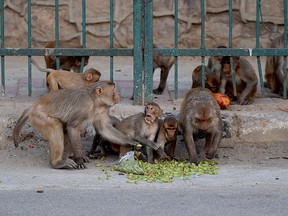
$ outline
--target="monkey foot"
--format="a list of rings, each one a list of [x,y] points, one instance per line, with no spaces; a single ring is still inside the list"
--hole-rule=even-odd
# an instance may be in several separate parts
[[[161,95],[163,92],[163,90],[161,89],[155,89],[154,88],[153,93],[157,95]]]

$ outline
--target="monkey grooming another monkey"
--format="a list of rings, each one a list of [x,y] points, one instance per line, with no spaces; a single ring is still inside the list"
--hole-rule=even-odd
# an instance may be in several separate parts
[[[285,77],[284,76],[284,72],[283,68],[284,64],[284,56],[267,56],[265,68],[265,76],[266,82],[264,83],[266,87],[271,89],[273,93],[283,96],[283,86]],[[274,40],[272,41],[271,48],[283,48],[284,46],[284,34],[282,34]],[[286,83],[288,83],[288,75],[286,78]],[[287,67],[286,70],[287,72]]]
[[[210,90],[214,93],[216,93],[218,91],[220,84],[220,76],[218,76],[214,73],[206,66],[205,67],[205,88],[211,89]],[[192,82],[192,88],[201,87],[202,87],[202,66],[200,65],[193,70],[192,75],[193,84]]]
[[[96,82],[100,79],[101,75],[101,73],[97,70],[93,68],[88,69],[83,73],[75,73],[62,70],[47,69],[41,68],[33,58],[31,58],[31,60],[33,64],[39,71],[44,72],[48,72],[49,74],[47,77],[47,81],[50,91],[55,91],[59,89],[59,88],[66,89],[77,89],[81,88],[86,87]]]
[[[146,146],[146,150],[148,159],[148,162],[153,163],[153,148],[151,148],[152,144],[149,143],[155,143],[154,141],[159,128],[158,119],[162,115],[162,111],[160,107],[157,103],[151,102],[146,105],[144,109],[144,113],[142,112],[130,116],[124,119],[120,122],[116,124],[116,129],[117,129],[131,138]],[[131,150],[131,145],[124,145],[118,146],[120,145],[111,144],[112,151],[119,152],[120,157],[126,153]],[[159,147],[158,143],[155,144]]]
[[[196,150],[195,141],[197,134],[201,132],[206,134],[205,137],[206,141],[205,144],[205,148],[206,158],[211,159],[215,157],[219,144],[222,139],[223,135],[223,124],[220,113],[220,108],[217,102],[214,98],[211,91],[205,88],[200,87],[196,88],[192,88],[186,95],[181,105],[179,122],[181,127],[183,131],[183,136],[185,145],[189,155],[189,162],[192,163],[198,164],[197,154]]]
[[[89,159],[82,154],[81,133],[83,134],[87,126],[91,124],[95,127],[96,132],[111,142],[121,145],[137,145],[137,142],[128,137],[124,134],[113,127],[110,121],[109,110],[111,107],[120,101],[120,96],[115,90],[115,83],[108,81],[100,81],[84,89],[71,90],[65,89],[61,89],[57,91],[53,91],[39,98],[30,109],[24,111],[22,115],[17,122],[13,132],[14,145],[18,147],[20,140],[20,132],[28,118],[33,128],[41,133],[49,141],[50,159],[52,167],[56,169],[65,168],[69,168],[82,169],[86,168],[84,164]],[[158,146],[151,143],[152,148],[157,149]],[[73,152],[73,160],[68,158]]]
[[[233,57],[234,67],[234,71],[237,93],[237,102],[241,105],[246,105],[252,103],[256,95],[258,80],[256,73],[253,67],[248,60],[242,57],[235,56],[237,57]],[[224,56],[221,61],[222,69],[219,92],[224,94],[225,93],[230,97],[234,95],[233,92],[233,87],[231,71],[230,62],[230,56]]]
[[[159,120],[159,128],[156,139],[156,142],[160,144],[160,146],[157,152],[160,157],[160,159],[164,159],[167,158],[167,153],[166,155],[164,148],[166,144],[168,147],[168,155],[170,158],[174,158],[174,154],[177,138],[178,122],[176,118],[172,117],[167,117],[162,121]]]

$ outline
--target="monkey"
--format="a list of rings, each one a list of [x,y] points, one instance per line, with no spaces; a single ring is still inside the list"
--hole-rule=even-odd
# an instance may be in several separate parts
[[[160,157],[160,159],[165,158],[167,158],[167,153],[166,155],[164,148],[166,144],[168,147],[168,155],[170,158],[174,158],[174,153],[177,139],[178,121],[177,119],[171,116],[167,116],[163,121],[159,121],[159,129],[156,138],[156,142],[160,144],[160,146],[157,152]]]
[[[214,73],[220,78],[221,73],[222,69],[221,61],[222,57],[223,56],[210,56],[208,60],[208,62],[207,67],[212,71],[210,72]],[[216,48],[220,49],[227,48],[226,46],[219,46]]]
[[[214,93],[218,92],[218,91],[220,84],[220,76],[218,76],[214,73],[206,66],[205,67],[205,87],[209,89]],[[202,66],[200,65],[193,70],[192,75],[193,84],[192,82],[192,88],[201,87],[202,85]]]
[[[256,73],[253,67],[249,61],[242,57],[237,56],[233,57],[234,67],[234,71],[237,93],[236,98],[237,96],[237,103],[241,105],[246,105],[252,103],[256,95],[258,80]],[[230,62],[230,56],[224,56],[221,61],[222,69],[220,81],[220,87],[219,92],[224,94],[225,92],[228,96],[233,98],[233,87],[231,71]]]
[[[39,71],[44,72],[48,72],[49,74],[47,77],[47,81],[50,91],[55,91],[59,89],[59,88],[66,89],[76,89],[86,87],[96,82],[100,79],[101,75],[101,73],[97,70],[93,68],[91,68],[87,69],[84,73],[73,73],[63,70],[45,69],[40,67],[37,63],[32,57],[31,60],[33,64]]]
[[[284,56],[267,56],[266,60],[265,69],[265,77],[266,81],[264,84],[264,86],[272,90],[273,93],[283,96],[283,83],[285,78],[283,69],[284,63]],[[284,34],[282,34],[274,40],[272,41],[271,48],[283,48],[284,46]],[[286,76],[286,83],[288,83],[288,76]],[[286,72],[287,74],[287,70],[286,68]]]
[[[214,98],[211,91],[206,88],[199,87],[197,88],[193,88],[187,92],[186,96],[181,104],[180,111],[179,124],[183,131],[183,136],[185,145],[189,155],[189,162],[192,163],[198,164],[197,154],[196,150],[195,141],[197,134],[204,132],[205,134],[205,150],[206,158],[211,159],[215,157],[220,142],[221,142],[223,135],[223,124],[220,113],[220,108],[217,102]]]
[[[115,88],[115,84],[110,81],[100,81],[86,88],[74,90],[66,89],[61,89],[57,91],[52,91],[41,97],[36,101],[30,109],[25,110],[17,122],[13,132],[13,139],[16,148],[21,141],[20,132],[25,123],[28,119],[34,129],[39,131],[49,142],[50,156],[50,161],[52,168],[59,169],[63,168],[68,169],[86,169],[84,162],[88,162],[88,158],[82,154],[81,135],[85,130],[87,126],[93,124],[96,132],[111,142],[116,143],[120,145],[124,145],[128,144],[134,146],[138,144],[136,141],[121,132],[112,126],[109,115],[109,109],[120,101],[120,97]],[[152,148],[157,150],[159,146],[152,142],[147,144]],[[67,157],[73,152],[73,160]]]
[[[150,143],[155,143],[154,141],[159,128],[158,120],[162,115],[162,110],[158,104],[154,102],[150,102],[145,106],[144,111],[127,117],[120,122],[116,124],[116,129],[117,129],[131,138],[137,141],[141,144],[146,144],[146,151],[148,159],[148,162],[153,163],[153,150],[149,144]],[[112,142],[111,147],[113,151],[118,152],[120,157],[132,149],[130,144],[120,146],[113,143]],[[160,146],[157,142],[158,148]]]
[[[75,72],[80,72],[81,62],[82,56],[59,56],[60,68],[60,69]],[[55,56],[45,55],[44,58],[46,64],[46,68],[50,68],[56,70],[56,58]],[[82,46],[80,45],[76,45],[74,46],[69,43],[65,41],[59,41],[59,47],[64,48],[82,48]],[[45,48],[54,48],[56,47],[56,43],[55,41],[51,41],[46,44]],[[86,66],[89,62],[89,56],[83,56],[84,58],[84,66]]]
[[[155,55],[153,55],[153,75],[155,70],[155,69],[159,68],[161,69],[160,76],[160,82],[158,88],[153,90],[153,93],[159,95],[161,95],[165,89],[169,72],[175,61],[175,57],[171,56],[163,56],[159,54]],[[153,43],[153,48],[157,48],[158,47],[154,44]]]
[[[90,158],[98,158],[94,155],[96,149],[98,145],[100,149],[100,158],[101,156],[105,156],[105,157],[109,154],[113,154],[118,152],[114,152],[111,147],[110,142],[102,137],[99,133],[96,133],[93,139],[93,142],[89,152],[88,152],[87,156]],[[116,126],[120,121],[119,119],[114,116],[111,116],[110,114],[110,121],[113,127],[117,127]]]

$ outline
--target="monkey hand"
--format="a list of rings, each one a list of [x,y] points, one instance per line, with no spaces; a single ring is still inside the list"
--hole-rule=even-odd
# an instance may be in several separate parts
[[[190,157],[189,160],[190,163],[193,163],[198,166],[198,161],[196,157]]]

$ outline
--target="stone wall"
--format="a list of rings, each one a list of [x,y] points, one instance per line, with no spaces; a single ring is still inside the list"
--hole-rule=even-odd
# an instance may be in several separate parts
[[[221,45],[229,45],[229,0],[205,0],[205,32],[206,36],[205,43],[205,47],[215,47]],[[233,0],[233,47],[242,48],[251,48],[255,47],[256,20],[256,0]],[[109,0],[86,0],[87,16],[86,15],[87,25],[87,48],[108,48],[110,31],[109,20]],[[179,48],[197,48],[201,46],[201,0],[179,0]],[[5,47],[27,47],[27,0],[4,0],[5,11]],[[33,47],[43,47],[44,43],[54,39],[55,35],[54,6],[55,0],[32,0],[32,31]],[[173,0],[153,0],[153,24],[154,42],[160,46],[165,47],[173,47],[174,41],[174,7]],[[133,0],[114,0],[115,4],[114,13],[114,47],[133,47]],[[261,47],[268,47],[271,40],[277,36],[279,32],[283,32],[283,0],[262,0],[261,4],[263,23],[260,28],[260,43]],[[59,13],[60,39],[64,40],[81,41],[81,0],[59,0]]]

